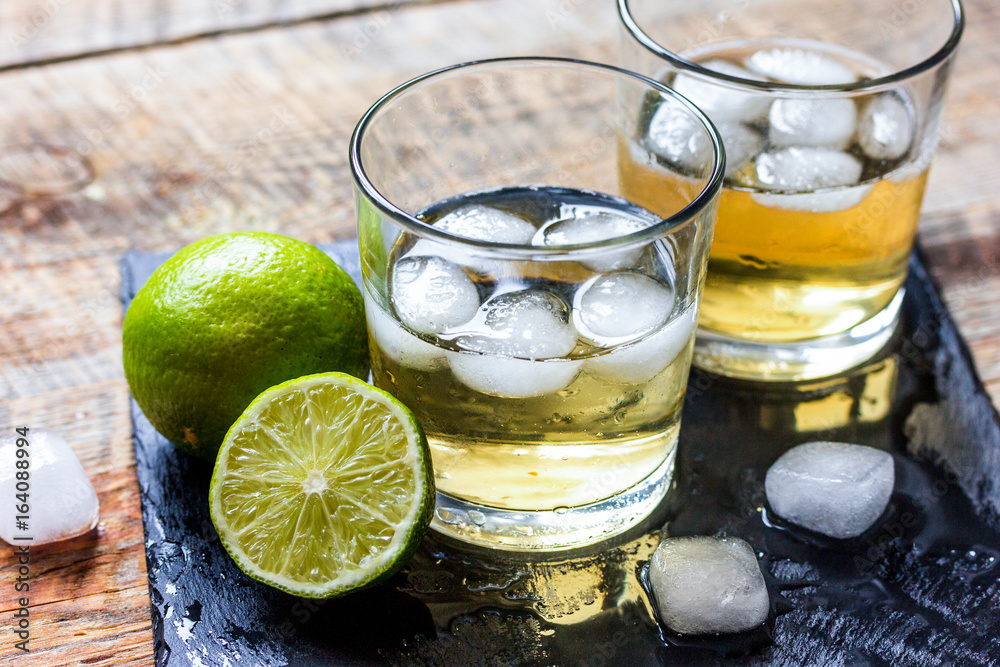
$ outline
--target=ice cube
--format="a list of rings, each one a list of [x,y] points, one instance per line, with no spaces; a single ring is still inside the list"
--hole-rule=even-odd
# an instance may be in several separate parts
[[[711,158],[712,149],[710,140],[696,120],[677,102],[669,100],[660,105],[650,122],[648,133],[648,148],[672,164],[690,170],[700,170]],[[760,133],[736,121],[717,121],[715,125],[723,141],[727,159],[726,174],[731,174],[747,163],[760,149],[764,139]]]
[[[775,146],[817,146],[842,149],[848,146],[857,126],[857,110],[854,101],[847,99],[782,98],[772,102],[769,114],[769,140]]]
[[[365,305],[370,334],[384,354],[402,366],[418,370],[429,371],[443,366],[445,361],[443,350],[409,332],[381,308],[370,298],[365,298]]]
[[[657,109],[649,123],[648,134],[649,148],[663,158],[672,164],[686,169],[698,169],[712,160],[712,144],[703,127],[684,105],[673,99],[665,99]]]
[[[445,215],[435,222],[433,226],[456,235],[476,240],[489,241],[495,243],[522,245],[529,243],[536,230],[535,226],[519,217],[498,209],[476,204],[461,207]]]
[[[404,256],[392,266],[390,284],[390,298],[394,309],[402,322],[415,331],[426,334],[439,333],[446,329],[466,323],[474,316],[480,305],[478,289],[463,269],[455,264],[437,256]]]
[[[450,366],[457,379],[476,391],[498,396],[520,398],[550,393],[569,386],[579,371],[582,362],[558,358],[567,356],[576,346],[577,334],[569,322],[568,307],[560,298],[550,292],[539,290],[524,290],[496,295],[483,304],[475,318],[453,342],[465,352],[449,355]]]
[[[607,353],[586,360],[586,369],[592,374],[612,382],[631,384],[645,382],[662,372],[690,343],[696,324],[696,312],[693,306],[688,308],[651,335],[638,341],[620,346]]]
[[[764,140],[761,133],[740,123],[726,122],[718,122],[716,126],[722,139],[726,155],[726,166],[725,175],[729,176],[739,170],[760,152]]]
[[[758,203],[766,207],[815,212],[829,212],[849,209],[859,204],[871,191],[872,185],[847,186],[856,184],[862,173],[862,165],[856,158],[846,153],[828,148],[808,147],[791,147],[779,151],[761,154],[755,164],[755,180],[751,185],[765,189],[779,191],[774,193],[755,192],[751,197]],[[796,194],[778,194],[782,191],[804,191]]]
[[[532,361],[484,354],[466,353],[451,353],[450,358],[450,367],[456,378],[471,389],[489,395],[506,398],[524,398],[554,393],[570,385],[579,373],[582,364],[579,360],[559,359]]]
[[[30,428],[24,437],[12,431],[0,439],[0,537],[9,544],[34,546],[67,539],[90,531],[97,525],[99,514],[98,498],[88,478],[71,447],[57,432],[44,428]],[[30,480],[17,480],[17,461],[30,461]],[[24,530],[18,527],[16,515],[27,515]],[[18,508],[19,503],[28,505],[28,512]],[[14,539],[31,537],[31,542]],[[27,456],[18,456],[22,450]],[[22,493],[26,495],[25,499],[18,497]],[[27,444],[18,445],[19,439]]]
[[[857,80],[857,76],[851,69],[831,58],[814,51],[809,51],[798,48],[785,48],[779,47],[756,52],[745,61],[745,66],[754,73],[786,83],[805,85],[828,85],[850,83]]]
[[[629,271],[619,271],[596,276],[582,285],[574,297],[572,316],[573,322],[578,332],[598,346],[607,347],[635,340],[661,326],[673,310],[674,294],[671,287],[640,273]]]
[[[540,290],[522,290],[497,294],[486,301],[478,310],[474,322],[470,322],[454,340],[456,345],[462,349],[477,352],[532,360],[563,357],[571,352],[576,345],[577,334],[569,322],[569,309],[563,300],[551,292]]]
[[[904,183],[917,177],[929,168],[938,142],[938,136],[940,117],[929,120],[928,126],[921,131],[919,139],[914,137],[914,145],[911,149],[910,159],[896,169],[887,176],[888,180],[895,183]]]
[[[476,204],[461,207],[441,217],[431,226],[465,238],[493,243],[522,245],[529,244],[536,231],[536,227],[522,218],[498,209]],[[470,251],[461,245],[444,243],[428,239],[420,239],[407,251],[406,256],[437,256],[456,264],[465,266],[480,273],[494,273],[503,268],[501,260],[493,260]]]
[[[810,442],[795,447],[784,453],[769,469],[765,478],[765,490],[768,502],[775,513],[788,521],[835,538],[857,537],[871,527],[887,507],[895,481],[893,457],[886,452],[866,446],[834,442]]]
[[[583,210],[570,217],[553,221],[538,229],[532,241],[534,245],[557,246],[590,243],[619,237],[634,233],[654,224],[655,220],[648,220],[637,217],[603,211],[588,212]],[[605,272],[637,265],[641,259],[645,246],[612,250],[596,251],[581,258],[581,264],[595,271]]]
[[[862,165],[858,160],[849,154],[836,150],[812,147],[791,147],[780,151],[765,153],[758,157],[756,168],[758,184],[769,189],[786,191],[795,190],[818,189],[855,184],[861,175]]]
[[[751,121],[761,117],[767,112],[770,102],[766,95],[739,90],[730,84],[691,74],[678,74],[672,82],[672,87],[702,110],[713,122],[732,121]],[[698,64],[704,68],[743,79],[760,80],[760,76],[735,64],[723,60],[713,59]]]
[[[858,131],[859,142],[863,151],[869,156],[877,160],[894,160],[903,156],[911,145],[914,135],[914,119],[911,110],[900,96],[892,93],[885,93],[873,97],[866,106],[859,122]]]
[[[698,635],[743,632],[759,626],[768,618],[770,604],[765,582],[753,550],[744,540],[733,537],[690,536],[664,539],[654,552],[649,565],[649,579],[660,618],[675,633]]]

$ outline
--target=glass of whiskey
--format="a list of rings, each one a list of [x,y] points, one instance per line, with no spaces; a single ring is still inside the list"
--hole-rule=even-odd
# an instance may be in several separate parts
[[[519,551],[568,549],[597,542],[638,524],[658,506],[670,488],[698,309],[724,166],[719,137],[702,112],[661,83],[611,66],[559,59],[512,58],[457,65],[419,77],[386,94],[359,120],[350,148],[374,384],[396,396],[414,411],[430,442],[438,496],[432,527],[445,535],[485,547]],[[674,109],[695,152],[676,172],[655,213],[630,201],[619,178],[620,159],[655,161],[654,153],[634,148],[643,112],[665,105]]]
[[[835,375],[868,360],[891,340],[899,318],[907,269],[941,117],[945,87],[965,20],[958,0],[926,0],[892,3],[846,0],[818,4],[791,0],[711,0],[701,3],[619,0],[621,65],[666,83],[700,107],[718,127],[727,153],[727,165],[699,322],[694,364],[717,373],[754,380],[794,381]],[[658,154],[655,162],[625,161],[620,165],[624,197],[656,214],[662,196],[670,207],[674,165],[687,151],[668,108],[645,115],[639,145]]]

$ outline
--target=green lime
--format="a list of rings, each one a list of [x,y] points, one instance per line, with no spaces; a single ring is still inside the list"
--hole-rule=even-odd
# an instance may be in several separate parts
[[[155,428],[169,440],[203,458],[213,459],[229,427],[257,395],[280,382],[312,373],[341,371],[366,379],[369,370],[364,309],[361,294],[349,276],[330,258],[313,245],[280,235],[242,231],[210,237],[185,247],[160,266],[137,294],[127,312],[123,326],[123,365],[130,389],[140,408]]]
[[[421,429],[410,410],[391,395],[345,374],[330,373],[299,378],[269,389],[255,399],[229,431],[218,454],[210,488],[210,513],[223,545],[240,568],[250,577],[295,595],[305,597],[335,597],[382,580],[400,568],[414,552],[430,523],[435,494],[429,449]]]

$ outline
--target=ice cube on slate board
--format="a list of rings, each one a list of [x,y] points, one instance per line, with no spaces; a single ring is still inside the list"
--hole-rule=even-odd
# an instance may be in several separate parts
[[[67,539],[90,531],[97,525],[99,514],[98,498],[87,476],[72,449],[63,437],[53,430],[42,428],[30,428],[25,437],[13,431],[0,439],[0,538],[11,544],[33,546]],[[16,496],[19,492],[16,463],[20,460],[30,460],[30,474],[28,503],[30,511],[26,513],[16,509],[23,502]],[[19,529],[15,516],[27,514],[26,529]],[[17,537],[32,537],[30,542],[13,539]],[[18,450],[28,451],[27,456],[18,457]],[[18,446],[18,440],[23,438],[27,445]]]
[[[775,513],[786,520],[817,532],[840,539],[858,536],[871,527],[887,507],[895,482],[893,458],[886,452],[866,446],[834,442],[808,442],[785,452],[768,470],[765,480],[765,490],[768,502]]]
[[[664,539],[651,557],[649,568],[649,580],[660,617],[669,628],[677,633],[698,635],[743,632],[761,625],[769,614],[769,598],[764,579],[752,548],[742,539],[731,537],[690,536]]]

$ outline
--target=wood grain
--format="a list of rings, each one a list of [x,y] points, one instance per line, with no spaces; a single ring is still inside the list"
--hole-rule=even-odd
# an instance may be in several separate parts
[[[140,513],[134,503],[134,469],[124,468],[117,471],[90,476],[101,502],[101,519],[94,530],[82,536],[60,543],[31,547],[31,568],[30,597],[33,607],[42,607],[88,593],[83,586],[91,577],[102,582],[106,591],[115,591],[137,586],[137,577],[144,575],[143,568],[137,567],[143,557],[142,521]],[[4,597],[0,602],[0,613],[5,614],[16,607],[14,597]],[[45,638],[39,633],[40,645],[47,643]]]
[[[395,0],[391,3],[381,0],[295,0],[280,2],[265,0],[169,0],[165,2],[132,2],[128,0],[10,0],[0,5],[0,67],[57,59],[73,58],[122,49],[174,42],[231,31],[275,27],[313,20],[328,20],[339,15],[361,12],[391,4],[404,4],[413,0]]]
[[[50,603],[31,609],[34,613],[33,630],[37,637],[30,654],[17,656],[13,664],[35,667],[60,667],[64,665],[153,665],[148,589],[146,583],[123,589],[96,590],[92,592],[78,591],[74,597]],[[4,646],[5,657],[10,658],[9,644]]]
[[[21,654],[12,648],[13,640],[5,641],[0,650],[0,657],[18,656],[16,665],[111,664],[127,660],[131,664],[152,664],[149,596],[145,567],[142,522],[138,501],[134,467],[128,466],[104,473],[90,475],[101,503],[101,520],[94,530],[82,536],[61,543],[30,547],[30,590],[14,595],[13,586],[17,564],[12,556],[13,548],[5,546],[1,559],[4,593],[0,598],[0,616],[9,619],[20,595],[29,595],[31,628],[30,654]]]
[[[456,62],[491,56],[541,54],[572,56],[614,62],[617,23],[613,3],[602,0],[467,0],[448,4],[420,4],[250,32],[228,34],[0,73],[0,156],[31,146],[56,147],[53,165],[22,168],[10,175],[0,160],[0,178],[21,179],[23,187],[0,187],[0,431],[22,424],[57,428],[69,439],[98,488],[104,518],[100,532],[38,554],[37,651],[18,665],[151,663],[152,643],[138,492],[133,466],[127,392],[121,369],[118,258],[124,250],[171,250],[208,234],[241,229],[276,231],[317,243],[355,234],[346,144],[358,116],[382,93],[415,74]],[[1000,178],[998,171],[1000,91],[1000,11],[987,0],[970,0],[968,30],[951,85],[941,146],[931,176],[920,231],[931,265],[995,401],[1000,400]],[[126,3],[121,0],[78,0],[66,4],[19,54],[0,53],[0,64],[173,39],[181,36],[353,8],[368,2],[270,2],[242,0],[224,22],[209,2]],[[82,156],[93,175],[70,192],[44,198],[22,192],[75,167],[59,162]],[[12,608],[10,548],[0,549],[0,611]],[[37,5],[19,0],[0,7],[0,26],[13,25]],[[3,643],[0,656],[8,658],[11,646]]]

